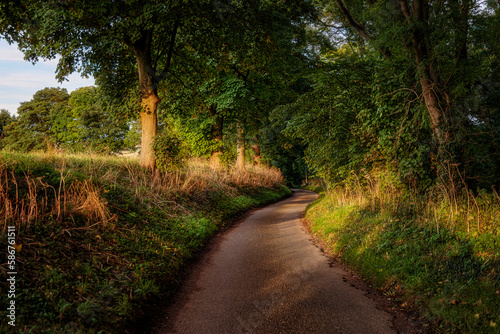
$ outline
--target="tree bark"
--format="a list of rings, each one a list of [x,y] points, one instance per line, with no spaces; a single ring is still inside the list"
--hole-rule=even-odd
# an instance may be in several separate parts
[[[155,169],[155,159],[152,145],[157,133],[157,107],[160,102],[157,92],[157,79],[154,71],[152,67],[151,49],[152,37],[152,31],[143,31],[141,38],[134,44],[134,49],[136,57],[138,72],[140,86],[141,106],[140,114],[142,133],[141,143],[140,166],[146,168]]]
[[[243,126],[239,125],[238,126],[237,131],[238,135],[237,144],[237,152],[236,169],[241,171],[245,171],[245,132]]]
[[[457,33],[455,39],[456,39],[455,43],[457,48],[457,65],[462,62],[466,61],[468,57],[467,46],[468,42],[469,26],[469,16],[472,5],[469,0],[464,0],[460,2],[451,2],[455,13],[454,16],[456,26],[459,33]]]
[[[440,91],[438,85],[439,81],[437,73],[430,59],[430,49],[429,40],[426,31],[428,31],[428,25],[429,9],[427,0],[413,0],[411,11],[407,0],[398,0],[401,6],[401,10],[408,24],[411,25],[412,38],[411,42],[416,63],[424,101],[430,117],[432,130],[439,143],[443,144],[448,136],[442,133],[442,126],[445,119],[445,114],[440,105],[439,92]]]
[[[157,95],[152,94],[146,97],[142,97],[142,109],[140,113],[142,133],[141,140],[141,151],[139,164],[144,168],[155,169],[155,162],[154,151],[152,145],[157,133],[157,113],[156,111],[157,105],[160,101]]]
[[[425,104],[429,114],[431,122],[431,126],[434,134],[438,140],[439,143],[443,143],[444,139],[440,129],[443,118],[443,112],[439,106],[439,101],[436,95],[434,88],[434,83],[429,79],[425,75],[421,69],[419,74],[421,86]]]

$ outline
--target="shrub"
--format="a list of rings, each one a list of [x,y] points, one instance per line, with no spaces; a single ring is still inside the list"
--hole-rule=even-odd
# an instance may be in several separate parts
[[[173,134],[165,132],[156,137],[153,146],[154,153],[156,161],[156,165],[159,170],[164,172],[171,171],[177,167],[179,167],[185,159],[183,152],[182,145],[178,137]]]

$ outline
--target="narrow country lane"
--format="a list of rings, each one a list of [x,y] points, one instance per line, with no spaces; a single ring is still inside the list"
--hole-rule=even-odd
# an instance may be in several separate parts
[[[364,292],[353,287],[341,278],[346,273],[341,269],[329,266],[329,261],[313,243],[308,233],[303,230],[301,221],[307,205],[318,197],[315,193],[304,191],[295,191],[293,197],[256,211],[223,235],[213,248],[207,253],[186,283],[168,312],[168,319],[154,328],[152,333],[189,333],[193,334],[238,333],[361,333],[365,334],[384,333],[395,333],[391,323],[391,315],[377,308],[374,301],[365,296]]]

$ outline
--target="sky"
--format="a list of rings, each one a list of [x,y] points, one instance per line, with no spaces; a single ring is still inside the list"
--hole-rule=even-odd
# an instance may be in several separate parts
[[[59,87],[66,88],[69,93],[77,88],[94,85],[94,78],[88,79],[82,78],[79,73],[75,73],[69,76],[67,81],[60,83],[55,79],[55,74],[57,63],[56,59],[49,61],[40,61],[34,65],[29,62],[24,60],[24,56],[22,52],[18,50],[16,45],[9,45],[4,39],[0,38],[0,109],[7,109],[11,114],[15,114],[21,102],[32,100],[34,93],[46,87]]]

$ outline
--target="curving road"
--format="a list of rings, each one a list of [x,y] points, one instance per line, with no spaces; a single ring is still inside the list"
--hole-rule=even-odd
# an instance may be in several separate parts
[[[391,323],[391,315],[377,308],[376,303],[367,297],[363,291],[353,287],[341,278],[346,274],[341,268],[330,267],[328,260],[312,242],[308,233],[303,230],[301,222],[307,204],[317,198],[316,194],[306,191],[295,191],[293,197],[256,211],[225,233],[205,256],[178,295],[177,299],[169,309],[166,322],[158,325],[153,329],[153,333],[227,334],[240,333],[361,333],[365,334],[386,333],[396,333]]]

